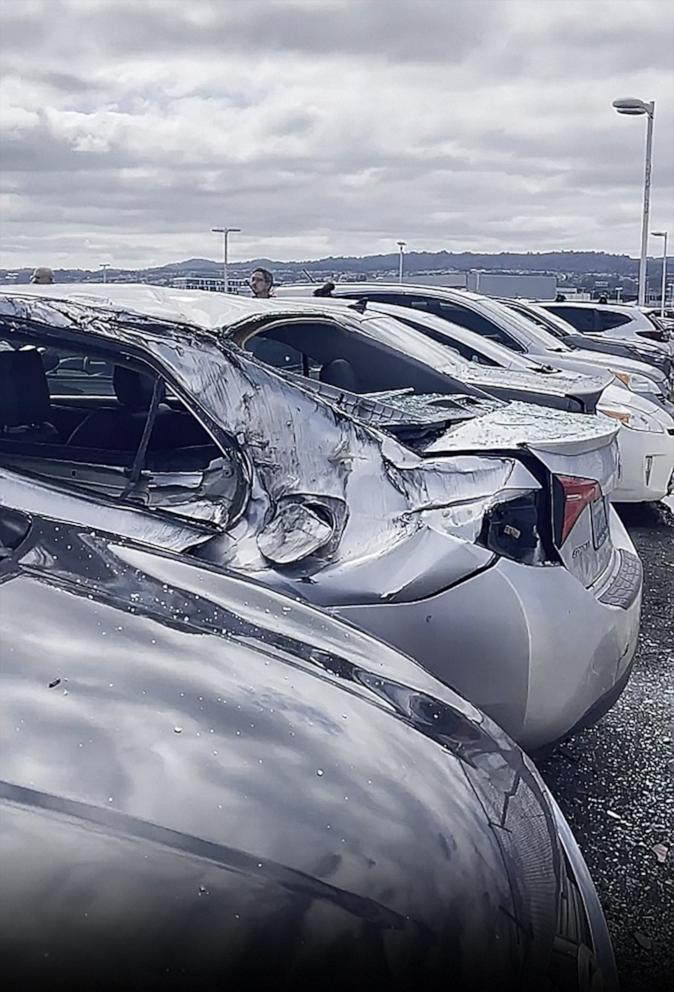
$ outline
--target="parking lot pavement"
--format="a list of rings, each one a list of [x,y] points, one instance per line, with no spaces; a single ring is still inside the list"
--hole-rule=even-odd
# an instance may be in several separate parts
[[[601,723],[556,749],[539,767],[572,826],[599,891],[612,936],[624,992],[641,992],[674,988],[674,512],[664,505],[621,506],[620,513],[643,560],[645,577],[642,629],[632,677],[621,699]]]

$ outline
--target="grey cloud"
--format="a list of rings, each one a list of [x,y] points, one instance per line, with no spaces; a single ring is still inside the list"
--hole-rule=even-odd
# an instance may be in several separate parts
[[[654,23],[658,1],[642,3],[626,29],[624,16],[606,19],[613,4],[594,3],[596,26],[588,25],[587,4],[555,4],[555,15],[545,19],[541,3],[385,2],[278,2],[114,4],[28,1],[12,6],[0,40],[6,47],[8,130],[0,151],[7,210],[1,234],[3,264],[31,262],[46,251],[84,262],[99,251],[118,262],[151,263],[219,251],[209,228],[223,220],[244,228],[236,243],[249,255],[306,258],[318,244],[321,254],[368,253],[402,235],[419,248],[548,249],[567,247],[632,250],[636,239],[643,160],[643,123],[616,118],[609,100],[628,92],[657,99],[654,216],[667,216],[674,165],[665,137],[672,115],[671,64],[665,21]]]
[[[412,17],[410,4],[396,0],[340,0],[336,2],[299,3],[294,0],[247,0],[239,2],[186,5],[170,0],[147,0],[141,5],[132,0],[83,4],[66,0],[44,0],[35,7],[43,12],[39,19],[20,12],[7,25],[5,38],[8,45],[29,41],[32,47],[48,48],[62,40],[66,45],[117,55],[144,55],[150,49],[167,53],[218,51],[225,55],[238,50],[254,53],[300,53],[381,57],[397,61],[461,61],[483,42],[486,35],[498,31],[504,16],[504,5],[495,0],[472,4],[431,0],[415,0]],[[78,23],[76,36],[69,35],[73,22]]]
[[[65,72],[45,71],[39,72],[35,73],[35,77],[54,89],[68,95],[72,94],[93,93],[100,92],[103,85],[91,79]],[[21,71],[19,66],[17,72]]]

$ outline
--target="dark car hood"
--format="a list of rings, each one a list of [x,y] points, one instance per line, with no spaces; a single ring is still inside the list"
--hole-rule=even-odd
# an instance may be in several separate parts
[[[540,974],[554,926],[559,849],[544,786],[520,751],[481,714],[405,658],[353,629],[253,584],[205,569],[175,556],[154,554],[94,532],[36,520],[27,537],[1,564],[0,829],[4,864],[0,924],[4,971],[43,985],[67,977],[71,988],[106,986],[102,974],[119,977],[119,987],[140,969],[149,981],[170,972],[176,988],[203,987],[204,976],[268,967],[273,956],[281,986],[333,961],[336,975],[359,976],[364,952],[375,974],[391,974],[391,987],[409,987],[416,975],[443,976],[449,966],[458,981],[491,987],[494,974]],[[535,947],[522,933],[536,933]]]

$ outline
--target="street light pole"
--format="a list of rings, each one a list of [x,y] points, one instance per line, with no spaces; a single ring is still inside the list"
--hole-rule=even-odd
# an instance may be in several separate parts
[[[218,227],[210,229],[215,233],[221,233],[223,236],[223,289],[224,293],[228,293],[229,289],[228,270],[228,237],[230,233],[239,233],[241,229],[230,227]]]
[[[631,116],[647,116],[646,146],[641,239],[641,249],[639,269],[638,302],[640,306],[645,305],[646,289],[647,252],[652,168],[652,147],[655,101],[646,102],[635,98],[613,100],[613,106],[619,114]]]
[[[398,241],[397,243],[399,247],[399,283],[403,283],[404,259],[404,250],[406,242],[402,241]]]
[[[107,270],[109,267],[109,263],[103,263],[101,266],[103,273],[103,284],[107,283]]]
[[[662,274],[661,281],[661,317],[665,316],[666,277],[667,263],[667,252],[668,232],[666,231],[651,232],[652,236],[663,238]]]
[[[652,150],[653,126],[655,105],[653,100],[648,106],[646,146],[642,223],[641,253],[639,273],[639,305],[645,305],[646,299],[646,277],[650,200],[652,165]]]

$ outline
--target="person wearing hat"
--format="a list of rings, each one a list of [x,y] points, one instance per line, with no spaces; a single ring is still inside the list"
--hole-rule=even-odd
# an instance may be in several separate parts
[[[54,274],[52,268],[41,266],[35,268],[29,281],[34,284],[54,284]]]

